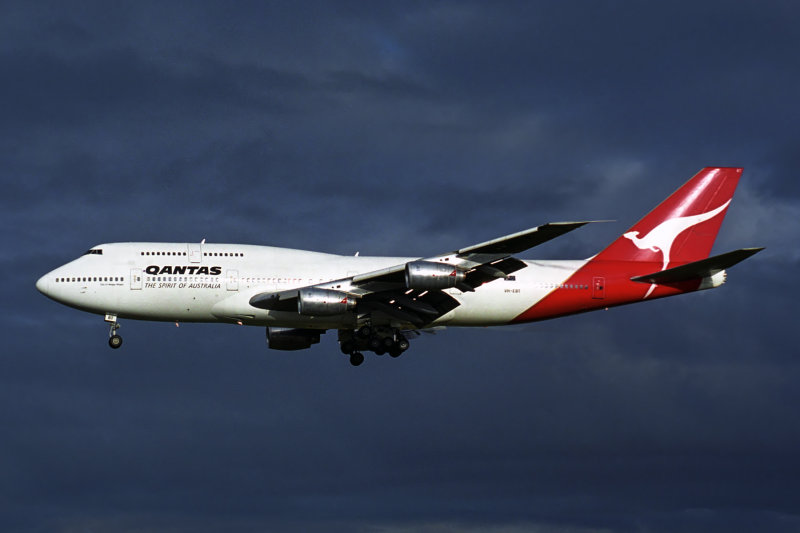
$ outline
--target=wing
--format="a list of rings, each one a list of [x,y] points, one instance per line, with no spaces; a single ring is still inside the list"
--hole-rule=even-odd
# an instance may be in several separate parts
[[[457,300],[445,292],[445,288],[454,287],[463,292],[471,292],[481,285],[506,276],[525,267],[525,263],[511,255],[524,251],[586,225],[589,221],[551,223],[446,253],[374,271],[311,286],[323,290],[331,290],[335,287],[357,302],[357,312],[384,315],[392,320],[420,328],[460,305]],[[250,299],[250,305],[258,308],[279,311],[298,311],[298,299],[302,288],[278,292],[257,294]],[[409,286],[407,276],[409,267],[412,263],[426,269],[449,273],[440,276],[436,283],[441,283],[443,276],[455,278],[447,281],[447,287],[427,286]]]

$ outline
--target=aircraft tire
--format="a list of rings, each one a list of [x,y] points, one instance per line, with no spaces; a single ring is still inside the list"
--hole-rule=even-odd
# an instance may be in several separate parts
[[[408,340],[404,338],[400,338],[395,344],[397,348],[398,349],[402,352],[408,349],[410,345]]]
[[[351,354],[355,349],[355,344],[351,341],[344,341],[340,343],[340,348],[342,352],[343,353],[347,355]]]
[[[377,353],[378,350],[381,349],[382,345],[381,339],[377,337],[372,337],[369,341],[369,349]]]
[[[364,355],[360,352],[354,352],[350,354],[350,362],[352,366],[357,366],[361,365],[364,361]]]
[[[109,346],[113,349],[117,349],[121,347],[123,340],[121,336],[115,334],[110,337],[108,342]]]

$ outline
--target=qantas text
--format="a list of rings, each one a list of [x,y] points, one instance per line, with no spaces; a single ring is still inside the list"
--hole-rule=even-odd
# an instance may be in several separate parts
[[[160,267],[156,265],[150,265],[145,270],[146,273],[150,275],[162,275],[166,274],[173,275],[182,275],[186,274],[191,275],[212,275],[216,276],[221,274],[221,266],[215,266],[210,267],[202,266],[169,266],[169,265]]]

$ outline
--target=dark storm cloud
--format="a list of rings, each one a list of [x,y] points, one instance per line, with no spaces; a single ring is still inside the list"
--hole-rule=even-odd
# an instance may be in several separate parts
[[[389,7],[356,3],[256,4],[9,4],[0,18],[3,118],[0,122],[4,289],[6,346],[0,360],[0,423],[6,430],[1,447],[0,520],[9,530],[294,531],[640,531],[796,530],[798,526],[798,366],[790,326],[797,294],[786,274],[797,270],[800,208],[794,176],[798,38],[795,5],[701,2],[651,6],[623,2],[555,4],[409,3]],[[267,353],[263,329],[124,322],[126,346],[109,355],[101,319],[57,306],[34,292],[35,278],[97,243],[129,240],[245,242],[306,248],[346,254],[428,255],[554,220],[614,219],[618,222],[585,227],[524,256],[537,258],[588,257],[702,167],[719,164],[745,166],[744,177],[719,237],[717,251],[765,244],[769,249],[731,271],[722,290],[522,327],[440,332],[414,340],[412,352],[398,360],[372,358],[355,373],[336,350],[334,332],[306,353]]]

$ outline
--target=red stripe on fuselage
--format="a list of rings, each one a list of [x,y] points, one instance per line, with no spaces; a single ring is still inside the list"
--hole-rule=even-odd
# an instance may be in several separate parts
[[[576,285],[589,287],[587,289],[578,290],[567,288],[557,288],[541,300],[513,319],[510,323],[519,323],[543,320],[605,308],[643,301],[651,284],[630,281],[631,277],[648,274],[662,270],[661,262],[621,261],[603,261],[591,260],[563,282],[562,286]],[[657,285],[651,294],[645,298],[649,300],[695,291],[699,288],[701,280],[693,280],[687,282]],[[602,291],[596,291],[594,287],[596,278],[601,278],[603,284]]]

